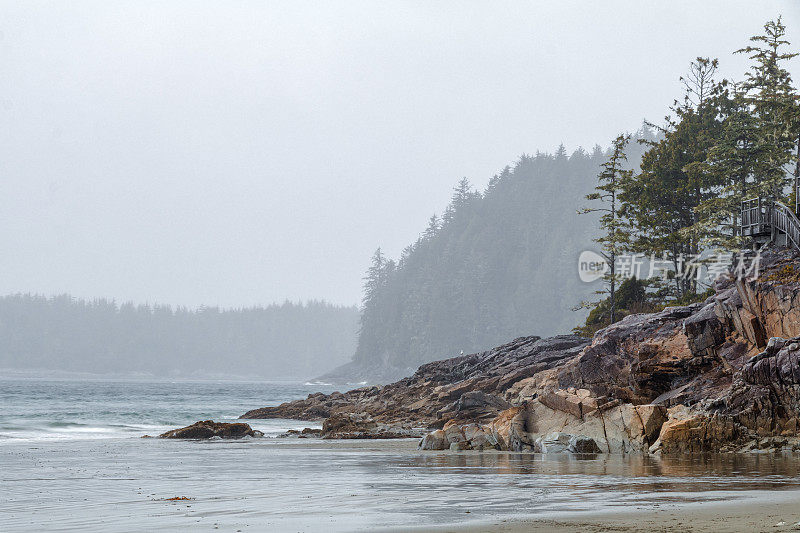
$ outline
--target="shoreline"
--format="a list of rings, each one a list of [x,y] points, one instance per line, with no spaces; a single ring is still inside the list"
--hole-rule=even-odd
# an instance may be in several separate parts
[[[487,531],[510,533],[573,533],[577,531],[598,532],[610,531],[639,533],[676,530],[703,533],[745,533],[773,531],[800,531],[800,488],[775,491],[721,491],[714,493],[722,497],[729,493],[730,498],[699,501],[677,501],[654,504],[632,505],[632,510],[621,510],[614,508],[602,510],[544,513],[540,516],[502,518],[457,524],[437,526],[423,526],[399,529],[385,529],[385,533],[412,531],[419,533],[476,533]],[[671,493],[685,495],[693,493]]]
[[[774,454],[665,458],[612,454],[587,460],[562,454],[531,454],[512,452],[418,451],[417,439],[365,440],[280,439],[275,438],[201,440],[114,438],[0,446],[0,464],[5,464],[9,490],[0,497],[0,516],[9,531],[65,529],[119,533],[135,530],[314,531],[520,532],[629,531],[790,531],[800,518],[800,457]],[[74,485],[75,472],[81,472],[81,486]],[[52,512],[58,514],[57,524],[51,521]]]

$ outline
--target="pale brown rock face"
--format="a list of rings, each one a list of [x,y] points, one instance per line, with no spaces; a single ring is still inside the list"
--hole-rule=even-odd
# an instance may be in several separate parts
[[[495,449],[555,453],[674,453],[790,449],[800,442],[800,281],[800,255],[786,250],[772,250],[762,258],[761,276],[755,280],[722,279],[716,283],[716,294],[702,303],[666,309],[658,313],[634,315],[598,332],[591,341],[569,335],[550,338],[523,337],[489,351],[426,364],[412,376],[386,386],[357,389],[346,393],[317,394],[301,401],[247,412],[242,418],[277,417],[340,420],[343,414],[364,416],[382,429],[400,427],[431,431],[421,442],[421,448],[430,450]]]

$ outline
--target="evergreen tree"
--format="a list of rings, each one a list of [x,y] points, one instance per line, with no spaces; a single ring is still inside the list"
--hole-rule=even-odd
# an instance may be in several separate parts
[[[435,212],[430,218],[427,227],[423,233],[422,238],[423,240],[428,241],[432,240],[437,234],[440,228],[440,221]]]
[[[715,96],[721,91],[721,87],[713,82],[717,62],[706,58],[699,58],[690,65],[690,76],[683,79],[686,88],[683,103],[675,102],[672,108],[674,117],[667,117],[666,126],[658,128],[660,139],[646,142],[649,148],[642,157],[640,172],[627,181],[620,197],[625,206],[624,212],[636,229],[631,245],[632,251],[665,258],[672,262],[675,272],[681,272],[684,261],[700,253],[702,244],[707,237],[700,222],[698,208],[716,196],[720,175],[708,171],[705,162],[721,131],[721,122]],[[689,276],[674,276],[673,296],[680,297],[696,291],[696,278]]]
[[[714,80],[714,76],[718,68],[719,64],[718,59],[697,57],[696,60],[690,63],[689,71],[686,76],[681,76],[679,79],[684,86],[685,91],[684,102],[685,106],[697,109],[705,106],[717,91],[718,86]]]
[[[747,54],[753,63],[741,85],[744,99],[754,120],[749,124],[750,134],[757,146],[758,162],[754,169],[753,192],[758,196],[770,196],[780,199],[790,182],[788,167],[796,156],[793,152],[800,144],[798,137],[798,112],[797,97],[790,73],[784,67],[785,62],[799,55],[784,50],[790,43],[785,39],[786,29],[780,17],[776,20],[767,22],[764,26],[764,33],[750,38],[752,44],[735,52]]]
[[[735,52],[748,54],[753,63],[746,75],[745,81],[737,84],[722,83],[717,85],[713,97],[715,110],[723,122],[705,162],[698,162],[696,168],[712,177],[714,194],[700,203],[696,210],[698,214],[697,231],[704,236],[706,244],[731,249],[741,246],[741,238],[736,236],[741,200],[753,197],[773,197],[781,200],[790,179],[788,173],[793,157],[796,161],[795,177],[800,177],[800,161],[792,152],[795,144],[800,151],[797,98],[789,73],[781,64],[797,55],[782,51],[789,43],[784,39],[785,29],[780,19],[764,24],[765,34],[750,38],[754,44]]]
[[[704,172],[714,176],[713,181],[716,185],[713,196],[704,200],[697,208],[698,218],[698,231],[703,234],[708,245],[731,249],[739,248],[741,242],[737,235],[738,219],[740,212],[741,201],[753,195],[754,177],[759,158],[759,147],[755,135],[755,118],[751,113],[743,91],[740,86],[723,83],[714,103],[722,119],[722,126],[713,146],[709,149],[706,161],[699,164]]]
[[[372,259],[371,264],[364,279],[362,306],[366,307],[370,306],[376,299],[382,287],[386,284],[388,276],[387,260],[379,247],[374,253]]]
[[[625,182],[630,179],[631,171],[625,170],[623,166],[627,158],[625,154],[625,148],[631,138],[629,134],[621,134],[613,141],[611,154],[607,161],[602,164],[602,170],[598,177],[598,184],[593,192],[585,197],[589,200],[598,200],[609,207],[585,208],[578,212],[584,213],[600,212],[600,226],[604,233],[594,241],[602,246],[602,254],[610,267],[605,277],[610,304],[609,319],[612,324],[616,321],[615,291],[617,279],[616,268],[616,261],[618,254],[625,250],[630,241],[630,231],[625,218],[624,205],[617,199],[624,189]]]
[[[455,217],[456,213],[463,213],[467,207],[474,200],[480,197],[480,193],[474,191],[468,179],[463,177],[453,190],[451,201],[445,212],[443,219],[444,224],[452,222]]]
[[[444,217],[432,217],[409,253],[404,253],[400,264],[387,276],[385,285],[375,284],[368,304],[363,306],[355,367],[382,380],[397,379],[408,375],[421,363],[489,348],[522,335],[548,335],[566,332],[574,326],[575,314],[571,310],[575,302],[590,298],[592,289],[575,275],[575,261],[587,242],[597,237],[595,223],[600,214],[576,215],[576,206],[611,153],[598,147],[591,153],[577,149],[570,155],[562,148],[559,154],[524,155],[496,175],[482,194],[477,192],[463,179],[455,187]],[[635,142],[627,147],[629,161],[625,168],[637,164],[644,147]],[[637,134],[652,140],[652,133],[645,128]]]

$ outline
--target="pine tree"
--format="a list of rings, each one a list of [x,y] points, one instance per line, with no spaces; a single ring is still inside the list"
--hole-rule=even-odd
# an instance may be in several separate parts
[[[380,289],[385,285],[387,277],[387,261],[379,246],[373,255],[371,264],[364,279],[364,292],[362,304],[366,309],[375,299]]]
[[[647,142],[649,149],[642,157],[640,172],[627,181],[620,197],[625,205],[625,213],[637,229],[631,243],[631,251],[668,258],[672,263],[675,272],[680,272],[684,261],[699,254],[707,237],[705,224],[699,218],[699,208],[715,197],[720,185],[720,175],[709,171],[706,162],[709,150],[714,146],[722,128],[717,105],[721,86],[713,81],[713,75],[716,70],[716,60],[698,58],[690,67],[690,76],[681,79],[685,85],[684,103],[675,102],[671,109],[674,115],[666,118],[666,126],[656,127],[660,134],[660,139]],[[696,277],[675,275],[674,279],[673,296],[681,297],[696,292]]]
[[[617,278],[616,269],[616,261],[618,254],[625,250],[630,241],[630,231],[625,218],[625,207],[618,198],[624,189],[625,183],[631,176],[631,171],[623,168],[626,159],[625,148],[631,138],[629,134],[621,134],[614,140],[611,154],[607,161],[601,165],[603,169],[598,176],[598,184],[594,192],[586,196],[587,200],[600,201],[609,207],[585,208],[581,209],[579,213],[601,212],[600,225],[605,234],[594,240],[602,246],[602,254],[609,265],[609,270],[605,277],[610,301],[610,308],[609,315],[611,324],[616,321],[615,291]]]
[[[701,108],[706,105],[717,89],[717,85],[714,80],[714,76],[719,66],[718,59],[714,59],[697,57],[696,60],[690,63],[689,71],[685,77],[681,76],[679,79],[684,86],[685,90],[684,100],[687,107]]]
[[[443,218],[443,223],[449,223],[453,221],[458,213],[460,213],[475,199],[480,197],[480,193],[474,191],[468,179],[464,176],[454,188],[450,203],[446,209]]]
[[[424,231],[422,236],[422,240],[427,241],[432,240],[436,236],[439,231],[440,227],[440,221],[435,213],[429,218],[428,225]]]
[[[733,250],[740,247],[742,241],[737,235],[738,219],[740,212],[741,201],[753,195],[754,177],[759,159],[759,145],[756,141],[755,133],[756,125],[755,119],[745,98],[745,93],[739,86],[723,83],[715,99],[715,106],[722,119],[722,126],[713,146],[709,149],[706,161],[701,163],[702,170],[714,176],[713,181],[716,185],[713,196],[704,200],[697,208],[698,218],[698,231],[704,235],[705,244]]]
[[[776,20],[767,22],[764,26],[764,33],[750,38],[752,44],[735,52],[747,54],[753,62],[741,86],[744,99],[754,120],[750,126],[759,158],[754,170],[753,191],[757,196],[771,196],[780,200],[790,180],[788,172],[789,166],[798,156],[792,152],[800,146],[798,127],[798,112],[797,97],[790,73],[782,65],[799,54],[783,51],[790,43],[785,39],[786,29],[780,17]]]
[[[742,245],[736,231],[741,201],[751,197],[770,197],[781,199],[790,179],[787,172],[794,157],[792,151],[795,144],[800,151],[800,126],[798,119],[796,96],[789,73],[782,67],[782,63],[796,56],[781,49],[790,43],[784,40],[785,28],[780,19],[764,24],[765,34],[750,39],[754,44],[735,52],[748,54],[753,63],[743,83],[731,84],[724,81],[717,85],[712,98],[715,111],[721,119],[722,124],[705,162],[696,163],[696,168],[712,177],[713,196],[704,200],[697,208],[698,222],[694,229],[704,237],[705,244],[734,250]],[[795,177],[800,176],[800,166],[795,166]]]

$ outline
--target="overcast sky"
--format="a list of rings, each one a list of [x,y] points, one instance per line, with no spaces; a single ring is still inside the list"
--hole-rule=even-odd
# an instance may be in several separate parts
[[[800,45],[800,1],[540,2],[218,2],[30,2],[0,2],[0,292],[72,293],[77,296],[175,304],[236,306],[314,298],[349,304],[360,300],[362,277],[374,248],[381,246],[394,257],[423,230],[428,216],[445,208],[453,185],[464,175],[482,189],[492,175],[524,153],[606,143],[623,130],[635,130],[644,118],[659,120],[680,91],[678,78],[696,55],[718,56],[725,76],[741,77],[745,58],[730,55],[768,19],[782,12],[792,41]]]

